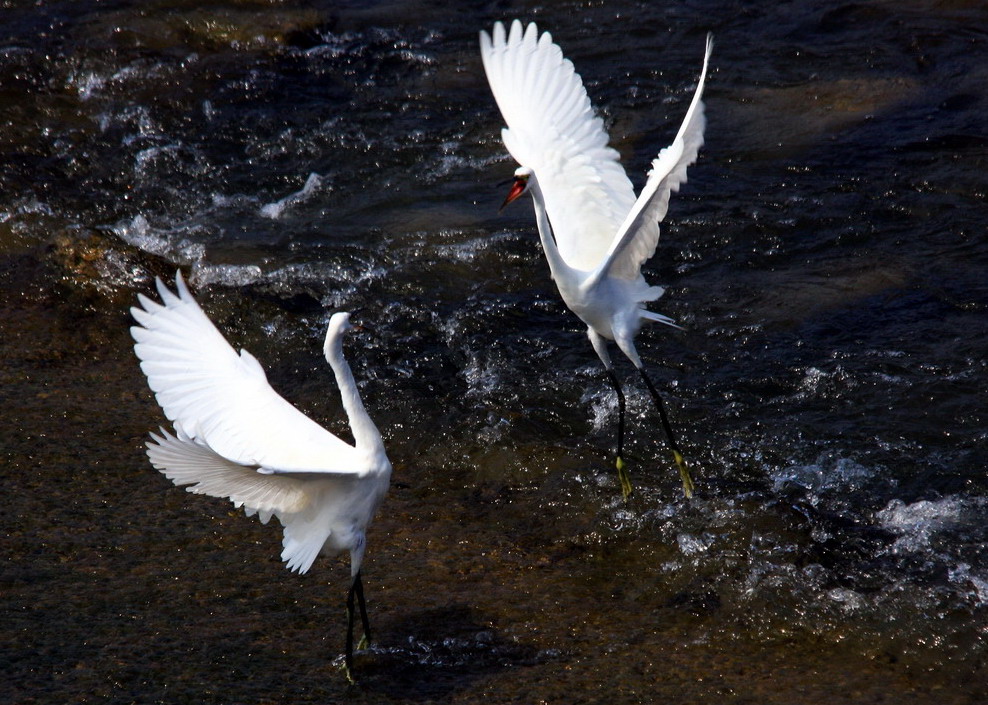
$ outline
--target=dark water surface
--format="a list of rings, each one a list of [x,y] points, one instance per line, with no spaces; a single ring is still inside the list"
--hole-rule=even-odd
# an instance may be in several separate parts
[[[236,1],[44,2],[0,0],[0,383],[3,501],[0,582],[0,671],[11,703],[539,702],[554,703],[979,703],[988,701],[988,488],[985,422],[988,344],[988,4],[960,0],[839,3],[583,2],[490,4]],[[306,577],[288,573],[279,560],[281,533],[216,500],[180,492],[150,467],[143,453],[145,434],[163,421],[131,352],[129,305],[180,265],[206,309],[235,344],[252,350],[284,396],[343,436],[348,430],[320,343],[330,311],[355,308],[374,331],[349,342],[348,355],[395,464],[394,487],[371,531],[364,571],[376,643],[356,659],[361,685],[349,690],[338,668],[343,639],[346,562],[320,559]],[[479,63],[476,32],[513,16],[540,22],[573,59],[639,187],[649,162],[674,135],[694,88],[707,30],[716,40],[707,95],[708,143],[672,206],[647,277],[669,289],[657,308],[686,329],[646,329],[638,345],[663,390],[699,484],[696,498],[684,501],[649,404],[628,367],[633,499],[623,504],[610,463],[617,408],[581,325],[559,300],[542,259],[528,202],[496,214],[512,164],[499,139],[501,123]]]

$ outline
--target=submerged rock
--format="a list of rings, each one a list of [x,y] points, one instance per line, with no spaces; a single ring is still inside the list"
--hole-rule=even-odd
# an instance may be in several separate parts
[[[147,290],[156,275],[168,280],[174,276],[175,265],[165,259],[152,255],[126,243],[114,234],[94,229],[68,228],[55,235],[49,248],[48,253],[51,261],[61,273],[60,282],[88,298],[96,299],[104,305],[118,306],[131,305],[135,292]]]
[[[174,0],[159,0],[159,2],[142,4],[136,8],[101,15],[97,23],[88,29],[96,35],[111,34],[117,43],[155,49],[166,49],[180,45],[198,51],[205,51],[222,47],[256,50],[292,43],[299,37],[307,35],[328,21],[327,16],[315,9],[294,7],[276,0],[249,0],[218,2],[208,4],[183,2]]]

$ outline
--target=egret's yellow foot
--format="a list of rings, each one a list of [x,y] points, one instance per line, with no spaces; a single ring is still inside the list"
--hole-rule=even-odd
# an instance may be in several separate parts
[[[353,686],[357,685],[357,681],[353,677],[350,669],[345,662],[339,666],[341,670],[342,670],[349,685]]]
[[[616,460],[616,465],[618,476],[622,491],[623,499],[627,500],[633,490],[628,474],[625,468],[625,464],[622,458],[619,455]]]
[[[365,633],[361,638],[356,646],[356,650],[363,650],[369,647],[369,639]]]
[[[682,482],[684,494],[687,499],[692,497],[694,489],[694,484],[684,458],[679,451],[673,450],[674,459],[678,467]]]

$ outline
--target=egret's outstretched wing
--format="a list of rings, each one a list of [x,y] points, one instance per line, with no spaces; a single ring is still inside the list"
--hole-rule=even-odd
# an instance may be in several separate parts
[[[262,513],[262,518],[269,518],[271,513],[296,513],[306,508],[311,500],[300,480],[259,472],[257,466],[239,464],[222,456],[203,443],[192,440],[181,431],[174,435],[161,428],[161,435],[153,433],[147,445],[149,458],[152,464],[177,486],[187,486],[189,492],[230,499],[237,507],[246,505],[250,511]]]
[[[661,151],[653,162],[645,187],[621,226],[598,272],[587,284],[591,285],[602,277],[609,276],[631,280],[639,276],[641,265],[654,254],[659,238],[659,224],[667,213],[671,193],[679,190],[680,185],[686,182],[686,170],[696,159],[704,140],[705,118],[702,97],[712,45],[712,35],[708,35],[701,75],[693,98],[684,120],[672,144]]]
[[[271,388],[258,361],[247,350],[237,354],[203,312],[178,273],[176,280],[178,295],[173,294],[159,279],[157,285],[163,305],[139,295],[142,308],[135,307],[130,310],[140,326],[131,327],[137,356],[160,405],[180,435],[199,443],[236,465],[299,472],[358,473],[366,468],[357,451],[297,410]]]
[[[540,36],[534,22],[523,31],[521,22],[515,19],[507,36],[503,24],[495,23],[492,37],[482,30],[480,36],[481,56],[492,91],[507,126],[501,133],[509,153],[521,164],[533,170],[543,193],[547,211],[559,252],[569,266],[587,272],[598,267],[635,200],[633,187],[619,161],[619,153],[607,146],[608,138],[601,119],[595,115],[580,77],[547,32]]]
[[[322,490],[344,487],[361,479],[352,474],[314,472],[294,473],[290,476],[276,473],[270,474],[254,466],[241,465],[222,456],[201,442],[191,439],[180,431],[175,436],[162,428],[161,435],[151,433],[152,441],[147,443],[149,457],[153,466],[179,486],[186,486],[189,492],[230,499],[238,507],[244,507],[248,516],[257,514],[263,523],[267,523],[273,515],[277,515],[285,528],[282,557],[289,569],[306,573],[333,531],[333,519],[338,507],[325,499],[331,494],[315,492],[313,482],[319,482]]]

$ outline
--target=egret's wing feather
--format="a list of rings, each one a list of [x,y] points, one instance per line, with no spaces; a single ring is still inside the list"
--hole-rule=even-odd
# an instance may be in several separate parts
[[[508,34],[501,23],[494,24],[493,36],[480,32],[481,56],[492,91],[507,126],[502,135],[506,148],[519,163],[534,170],[541,188],[559,252],[570,267],[590,271],[599,265],[612,242],[614,235],[635,201],[633,187],[619,161],[619,153],[607,146],[608,140],[601,118],[596,116],[580,77],[547,32],[539,36],[535,23],[523,30],[521,23],[515,19]]]
[[[163,303],[159,304],[143,296],[138,297],[142,308],[135,307],[130,310],[140,326],[131,327],[137,356],[160,405],[179,433],[206,445],[217,454],[238,465],[305,471],[357,473],[366,468],[355,448],[336,437],[296,409],[271,388],[258,361],[246,351],[237,354],[211,322],[191,295],[179,274],[176,278],[178,294],[173,294],[159,279],[158,287]]]
[[[630,280],[639,277],[641,265],[654,254],[659,238],[659,224],[667,213],[670,197],[687,179],[686,170],[696,159],[704,140],[705,118],[702,96],[712,44],[712,36],[708,34],[702,71],[695,93],[683,122],[672,144],[661,151],[653,162],[645,187],[619,229],[612,246],[591,283],[603,276],[612,276]]]
[[[188,486],[188,492],[230,499],[237,506],[245,506],[252,512],[289,513],[301,511],[309,504],[309,495],[304,491],[302,482],[285,477],[260,473],[257,467],[234,462],[216,452],[205,444],[196,442],[179,430],[176,436],[161,428],[161,435],[151,433],[152,441],[147,443],[147,453],[152,465],[178,486]]]
[[[190,438],[180,431],[176,436],[161,428],[161,435],[151,433],[152,441],[147,443],[147,453],[152,465],[178,486],[186,486],[189,492],[230,499],[238,507],[243,506],[248,516],[257,514],[264,524],[276,514],[285,526],[282,557],[289,569],[303,573],[307,572],[332,532],[332,513],[335,509],[333,505],[314,502],[316,494],[311,491],[313,481],[322,480],[345,482],[355,480],[354,474],[312,472],[290,476],[278,473],[270,474],[260,468],[238,464],[217,453],[206,445]]]

